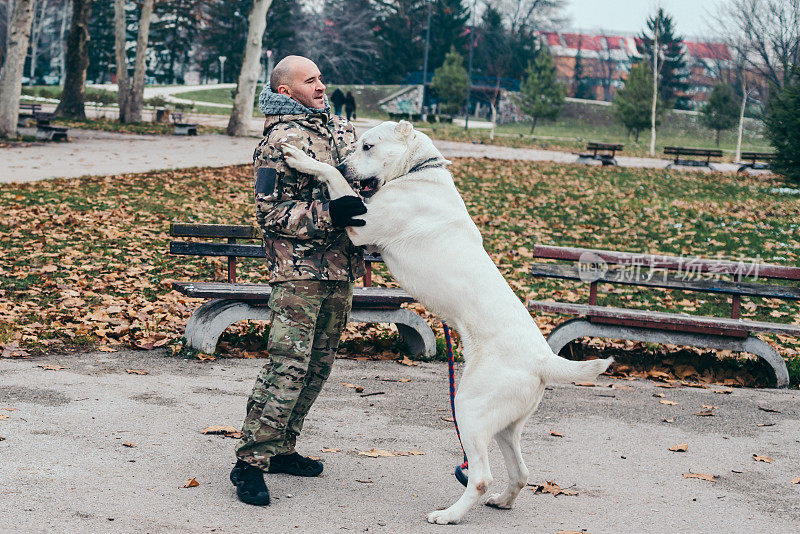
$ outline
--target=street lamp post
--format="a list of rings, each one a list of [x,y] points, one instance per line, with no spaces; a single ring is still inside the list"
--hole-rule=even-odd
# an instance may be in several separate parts
[[[219,56],[220,68],[220,84],[225,82],[224,81],[224,65],[227,58],[226,56]]]

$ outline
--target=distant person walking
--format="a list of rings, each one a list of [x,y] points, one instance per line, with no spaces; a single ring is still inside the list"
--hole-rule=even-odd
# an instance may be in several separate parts
[[[346,100],[345,94],[338,88],[333,91],[330,97],[330,101],[334,107],[334,113],[339,116],[343,115],[342,114],[342,107]]]
[[[356,102],[352,92],[348,91],[345,97],[344,104],[347,120],[349,121],[356,118]]]

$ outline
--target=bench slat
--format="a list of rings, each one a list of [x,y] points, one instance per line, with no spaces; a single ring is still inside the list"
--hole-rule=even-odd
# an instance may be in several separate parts
[[[800,287],[750,283],[721,280],[687,280],[683,278],[656,272],[649,278],[647,268],[640,272],[616,269],[609,270],[604,273],[580,271],[577,267],[564,265],[537,263],[532,266],[531,273],[534,276],[563,279],[593,281],[631,285],[734,295],[753,296],[794,300],[800,300]],[[587,279],[588,274],[592,276]]]
[[[644,269],[666,269],[683,271],[689,273],[706,272],[723,275],[737,275],[790,280],[800,280],[800,268],[768,264],[758,264],[741,262],[729,260],[715,260],[692,257],[681,257],[662,255],[633,253],[573,247],[562,247],[543,245],[535,245],[532,250],[532,257],[536,258],[581,261],[591,261],[587,259],[593,255],[609,264],[615,264],[631,266],[639,265]]]
[[[195,298],[220,298],[242,300],[268,301],[271,291],[271,286],[264,284],[231,283],[219,282],[173,282],[172,287],[187,296]],[[399,308],[401,304],[415,301],[410,295],[400,288],[364,287],[354,287],[353,306],[358,308],[383,309]]]
[[[691,327],[726,330],[732,332],[768,332],[800,336],[800,324],[785,324],[742,320],[704,316],[697,316],[641,310],[549,301],[528,301],[528,309],[575,315],[602,318],[613,320],[628,320],[662,324],[662,325],[682,328]]]
[[[170,226],[170,235],[176,237],[194,237],[217,238],[256,239],[261,239],[261,235],[260,231],[257,227],[249,225],[202,224],[184,223],[172,223]]]
[[[721,149],[705,149],[685,147],[666,146],[664,149],[664,153],[668,155],[679,155],[716,157],[720,157],[724,154]]]
[[[228,256],[262,258],[266,257],[264,249],[261,245],[247,244],[212,243],[202,242],[180,242],[174,241],[170,243],[170,254],[181,255],[218,256]]]

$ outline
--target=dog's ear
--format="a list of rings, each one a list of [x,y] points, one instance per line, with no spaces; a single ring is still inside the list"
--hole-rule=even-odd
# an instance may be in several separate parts
[[[411,134],[413,130],[413,125],[409,122],[401,119],[395,128],[395,132],[403,138],[407,137]]]

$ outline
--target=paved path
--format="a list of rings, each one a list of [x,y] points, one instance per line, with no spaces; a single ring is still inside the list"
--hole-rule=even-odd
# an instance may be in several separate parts
[[[392,362],[337,361],[331,378],[309,416],[298,446],[301,452],[324,458],[325,476],[308,480],[281,475],[266,476],[275,503],[265,509],[240,504],[227,477],[233,462],[234,439],[200,434],[208,425],[241,425],[246,397],[264,360],[219,360],[207,364],[165,357],[161,351],[80,354],[0,361],[0,527],[0,532],[270,532],[377,532],[393,533],[448,532],[553,533],[562,530],[614,533],[796,532],[800,521],[800,486],[790,483],[800,472],[800,391],[737,389],[727,396],[700,389],[662,389],[649,382],[600,379],[600,383],[634,388],[555,386],[549,391],[523,433],[523,455],[531,471],[530,483],[553,481],[578,492],[577,496],[536,495],[530,488],[524,489],[514,509],[505,512],[478,505],[459,527],[430,526],[423,519],[428,511],[451,504],[462,490],[451,474],[461,454],[448,413],[446,365],[437,362],[408,368]],[[497,447],[490,452],[496,491],[508,480]],[[374,448],[395,451],[422,451],[425,455],[371,458],[357,454]],[[715,482],[683,478],[690,471],[718,476]],[[362,385],[365,393],[383,393],[362,398],[342,382]],[[714,417],[697,417],[704,404],[717,406]],[[687,442],[688,452],[669,452],[667,447]],[[752,454],[773,458],[771,463],[755,462]],[[125,369],[144,369],[148,375],[126,374]],[[659,404],[658,393],[679,405]],[[192,476],[200,486],[180,488]],[[63,370],[43,370],[39,365],[62,365]],[[340,452],[320,452],[324,446]]]

